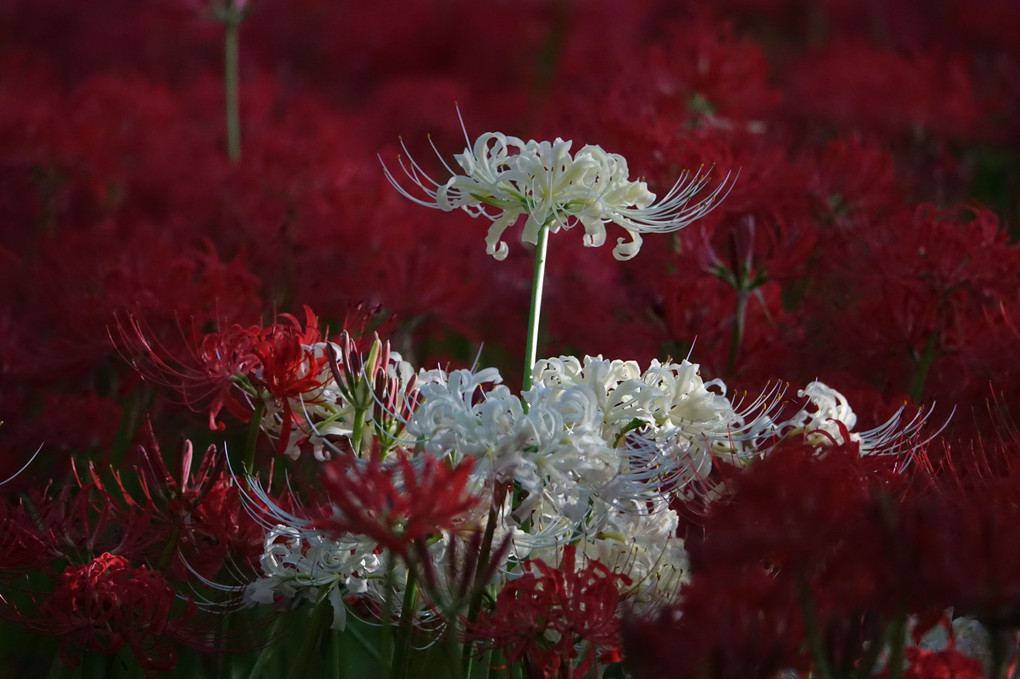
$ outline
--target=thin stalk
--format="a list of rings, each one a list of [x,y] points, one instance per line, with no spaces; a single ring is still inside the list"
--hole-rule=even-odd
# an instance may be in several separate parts
[[[737,301],[726,366],[727,374],[732,377],[735,373],[737,356],[744,332],[747,305],[751,290],[741,287],[737,289]]]
[[[277,617],[274,621],[269,634],[269,642],[260,652],[248,676],[248,679],[260,679],[266,667],[275,654],[279,644],[278,634],[282,625],[283,617]]]
[[[239,27],[241,22],[240,11],[229,11],[224,21],[224,72],[227,155],[231,163],[237,163],[241,156],[241,142],[238,65],[239,43]]]
[[[451,617],[447,624],[444,636],[445,637],[443,646],[446,652],[449,661],[447,666],[450,679],[459,679],[463,676],[462,672],[461,657],[461,650],[457,632],[458,627],[456,623],[456,617]]]
[[[256,451],[261,424],[265,410],[265,399],[259,398],[256,402],[250,421],[246,439],[243,462],[244,471],[248,474],[253,474],[255,468],[254,464]]]
[[[367,408],[363,407],[355,406],[355,414],[352,426],[352,431],[350,439],[352,447],[356,456],[360,457],[361,453],[364,431],[366,420]]]
[[[330,642],[331,650],[332,679],[342,679],[341,652],[341,642],[343,638],[343,633],[337,629],[332,635],[331,644]]]
[[[916,403],[920,403],[924,393],[924,387],[930,367],[935,358],[936,350],[936,333],[934,330],[927,338],[925,349],[923,354],[918,362],[915,373],[912,379],[909,394]]]
[[[549,227],[547,223],[540,230],[535,253],[531,303],[528,322],[528,331],[525,349],[525,360],[523,382],[523,391],[526,391],[532,387],[533,379],[532,375],[536,358],[545,273],[545,267],[548,245]]]
[[[813,599],[806,582],[802,581],[798,583],[798,590],[807,640],[812,657],[815,662],[818,679],[832,679],[832,672],[822,644],[817,615]]]
[[[306,672],[320,638],[322,630],[325,625],[329,615],[331,605],[328,596],[323,596],[322,600],[315,605],[302,642],[287,679],[301,679],[306,676]]]
[[[392,662],[394,655],[395,638],[393,620],[395,589],[395,557],[392,551],[387,553],[386,564],[386,571],[384,577],[385,588],[382,633],[382,657],[389,659],[389,665],[386,669],[384,676],[388,679],[393,675],[394,668]]]
[[[476,589],[469,606],[468,619],[469,626],[477,620],[480,611],[484,592],[484,583],[479,582],[487,568],[492,549],[495,529],[498,517],[498,507],[502,506],[504,497],[495,492],[493,501],[489,509],[487,524],[481,545],[473,584]],[[470,678],[473,659],[471,642],[465,642],[462,650],[463,668],[463,676]]]
[[[416,571],[409,567],[406,579],[398,632],[396,644],[393,651],[391,676],[395,679],[402,679],[407,676],[410,654],[413,612],[417,605],[417,584]]]
[[[905,651],[907,616],[900,612],[890,624],[889,633],[890,654],[887,666],[887,678],[892,679],[902,679],[906,668]]]

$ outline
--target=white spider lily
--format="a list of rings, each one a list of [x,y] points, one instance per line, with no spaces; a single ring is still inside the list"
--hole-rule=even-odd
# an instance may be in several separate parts
[[[843,427],[849,434],[849,441],[860,444],[861,455],[901,455],[907,463],[914,451],[935,438],[948,423],[948,419],[935,431],[925,435],[924,428],[932,410],[916,413],[909,422],[902,423],[905,407],[901,407],[885,422],[871,429],[863,431],[854,431],[857,421],[857,417],[843,394],[819,381],[814,381],[798,392],[798,396],[808,398],[808,403],[786,422],[777,426],[785,434],[803,432],[812,445],[825,445],[843,438]]]
[[[586,145],[574,155],[570,155],[571,141],[536,142],[492,132],[481,135],[472,145],[465,132],[468,148],[453,156],[463,173],[459,174],[443,161],[452,176],[444,183],[435,182],[408,154],[408,162],[398,158],[401,169],[416,188],[409,192],[383,163],[386,177],[401,195],[421,205],[446,211],[462,209],[474,217],[485,217],[492,222],[486,238],[486,252],[498,260],[506,258],[509,248],[501,239],[504,231],[523,215],[527,217],[521,240],[535,245],[544,226],[554,233],[581,223],[585,231],[583,240],[586,247],[599,247],[606,241],[606,224],[613,223],[623,228],[631,239],[619,238],[612,254],[620,261],[630,259],[640,250],[642,233],[676,232],[715,208],[732,186],[729,174],[699,202],[691,201],[709,182],[708,172],[685,173],[659,201],[643,181],[629,181],[627,159],[594,145]]]

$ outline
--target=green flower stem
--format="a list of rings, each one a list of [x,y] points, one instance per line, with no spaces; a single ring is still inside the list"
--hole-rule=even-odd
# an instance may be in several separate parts
[[[907,616],[900,612],[891,623],[888,632],[888,640],[890,647],[890,654],[887,666],[887,675],[889,679],[902,679],[906,668],[905,651],[907,624]]]
[[[248,679],[260,679],[263,675],[264,670],[273,658],[279,645],[279,641],[278,637],[282,624],[283,616],[278,616],[274,621],[269,633],[269,641],[262,649],[259,653],[257,659],[248,675]]]
[[[343,633],[337,629],[331,636],[331,654],[330,656],[332,668],[332,675],[333,679],[342,679],[341,652],[341,642],[343,638]]]
[[[492,549],[495,529],[498,518],[498,508],[502,507],[505,496],[505,492],[496,491],[489,509],[485,531],[480,548],[480,552],[476,567],[473,585],[476,589],[469,605],[468,620],[469,625],[476,621],[480,612],[486,584],[479,581],[487,568]],[[465,641],[462,652],[463,666],[463,676],[470,679],[473,659],[472,644]]]
[[[737,302],[731,335],[731,339],[726,364],[727,375],[733,376],[736,369],[736,362],[737,356],[744,332],[747,305],[750,294],[750,289],[741,287],[737,289]]]
[[[255,467],[255,456],[261,425],[265,410],[265,402],[263,398],[258,398],[250,420],[246,439],[243,462],[243,468],[246,474],[253,474]]]
[[[412,627],[414,611],[417,606],[417,585],[416,570],[409,565],[405,585],[405,590],[402,605],[396,644],[393,650],[391,676],[395,679],[402,679],[407,676],[410,654]]]
[[[323,595],[322,600],[318,602],[312,612],[311,618],[308,623],[305,634],[297,655],[291,667],[288,679],[301,679],[307,676],[306,671],[321,637],[321,633],[327,622],[331,609],[331,604],[328,596]]]
[[[363,407],[356,407],[352,427],[352,431],[350,439],[352,447],[356,456],[360,457],[365,426],[367,409]]]
[[[227,12],[224,21],[224,72],[227,154],[231,163],[237,163],[241,156],[241,142],[238,63],[239,43],[239,29],[241,21],[241,13],[235,10]]]
[[[121,416],[115,433],[110,455],[110,464],[112,469],[120,469],[122,464],[140,428],[145,413],[150,412],[151,400],[148,390],[143,389],[137,391],[129,398],[123,407]]]
[[[936,351],[937,333],[932,330],[927,339],[925,349],[923,354],[918,361],[915,373],[912,378],[909,393],[911,397],[916,403],[920,403],[924,394],[924,388],[929,370],[932,363],[936,357]]]
[[[549,227],[547,223],[540,230],[536,247],[535,254],[531,304],[529,314],[527,339],[525,349],[525,360],[522,392],[532,388],[533,380],[532,375],[536,359],[544,281],[549,232]]]
[[[802,609],[803,618],[808,645],[815,664],[817,679],[832,679],[833,675],[822,644],[817,615],[813,598],[806,581],[802,579],[798,584],[798,592]]]

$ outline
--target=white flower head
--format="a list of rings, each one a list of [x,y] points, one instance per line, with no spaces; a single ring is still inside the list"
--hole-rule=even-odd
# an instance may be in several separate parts
[[[846,432],[852,432],[857,422],[857,417],[843,394],[819,381],[814,381],[798,392],[798,397],[809,399],[807,404],[791,418],[787,425],[794,431],[803,431],[813,445],[842,441],[844,427]],[[860,434],[850,433],[850,441],[860,442]]]
[[[630,181],[626,158],[590,144],[571,154],[572,141],[529,141],[495,132],[484,133],[472,144],[465,131],[468,148],[453,157],[463,172],[457,173],[443,161],[452,176],[444,183],[435,182],[408,154],[408,163],[399,158],[400,167],[418,190],[408,192],[383,163],[386,177],[401,195],[421,205],[446,211],[462,209],[474,217],[485,217],[492,222],[486,239],[487,253],[499,260],[506,258],[509,248],[501,239],[504,231],[523,215],[527,216],[521,240],[535,244],[543,226],[554,232],[581,224],[584,229],[584,246],[599,247],[606,241],[606,224],[613,223],[623,228],[631,238],[618,238],[612,255],[620,261],[630,259],[641,249],[641,234],[677,231],[716,208],[732,185],[729,174],[699,201],[691,201],[709,182],[708,172],[684,173],[659,201],[643,181]]]

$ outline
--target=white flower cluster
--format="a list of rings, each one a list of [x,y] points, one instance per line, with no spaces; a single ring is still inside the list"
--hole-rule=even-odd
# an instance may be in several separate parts
[[[861,446],[862,454],[888,452],[913,435],[919,425],[916,419],[894,438],[899,414],[876,431],[853,433],[856,417],[843,394],[815,381],[797,394],[807,400],[790,418],[778,418],[782,392],[770,390],[743,408],[733,405],[721,380],[703,381],[697,363],[654,361],[643,371],[636,362],[589,357],[555,357],[536,362],[531,389],[518,396],[505,386],[497,369],[420,372],[414,380],[417,392],[414,410],[403,424],[403,444],[454,464],[472,458],[471,492],[490,499],[497,487],[516,489],[499,508],[496,541],[509,534],[512,544],[501,572],[509,579],[519,572],[515,563],[530,558],[556,563],[564,545],[575,544],[585,559],[595,559],[632,580],[629,600],[636,605],[654,605],[674,597],[685,580],[688,556],[678,535],[679,517],[670,506],[670,497],[713,496],[712,468],[719,461],[742,465],[767,454],[776,437],[799,435],[816,447],[843,442],[846,434]],[[331,597],[336,625],[342,625],[342,599],[355,594],[382,603],[388,586],[404,582],[402,569],[396,578],[383,579],[380,564],[400,562],[361,537],[328,539],[297,517],[277,508],[263,517],[269,530],[262,559],[263,575],[246,594],[251,602]],[[350,434],[332,406],[321,406],[321,436]],[[429,545],[437,564],[444,560],[451,536],[443,535]],[[402,361],[388,366],[398,384],[408,383]],[[255,487],[256,506],[272,508],[272,501]],[[436,612],[422,600],[417,613],[420,622]]]
[[[739,455],[747,443],[771,430],[772,425],[765,412],[750,425],[732,406],[721,381],[703,382],[695,363],[654,363],[644,372],[632,361],[564,357],[540,360],[533,371],[534,387],[519,398],[502,385],[496,370],[421,373],[419,379],[421,403],[406,428],[431,454],[474,458],[477,488],[491,487],[493,482],[514,482],[521,492],[516,504],[501,516],[514,537],[513,552],[517,558],[541,558],[553,563],[564,544],[579,543],[583,554],[629,576],[635,582],[634,600],[645,601],[671,597],[682,582],[687,563],[681,540],[675,536],[679,518],[666,502],[667,495],[708,476],[715,454]]]
[[[308,599],[314,604],[324,596],[329,599],[333,612],[332,629],[344,629],[346,622],[346,607],[342,601],[345,596],[366,594],[370,588],[377,589],[382,576],[382,560],[374,553],[375,545],[366,540],[357,538],[333,539],[289,525],[278,525],[268,529],[264,542],[264,550],[260,560],[262,575],[247,586],[243,594],[250,604],[274,604],[278,598],[289,601]]]
[[[527,217],[521,240],[536,244],[543,227],[554,233],[581,223],[585,231],[584,246],[599,247],[606,241],[605,225],[612,222],[625,230],[631,239],[619,238],[612,254],[619,260],[627,260],[639,253],[642,233],[677,231],[709,212],[724,198],[729,186],[729,175],[697,203],[690,202],[708,183],[708,174],[683,175],[659,202],[643,181],[630,181],[626,158],[587,144],[571,156],[572,141],[527,141],[492,131],[480,136],[472,145],[468,138],[468,148],[454,157],[464,174],[452,172],[445,184],[434,181],[413,161],[399,163],[405,174],[421,194],[410,193],[382,163],[387,177],[400,194],[421,205],[447,211],[462,209],[475,217],[485,217],[492,222],[486,240],[486,252],[501,261],[509,251],[502,239],[503,232],[523,215]]]

